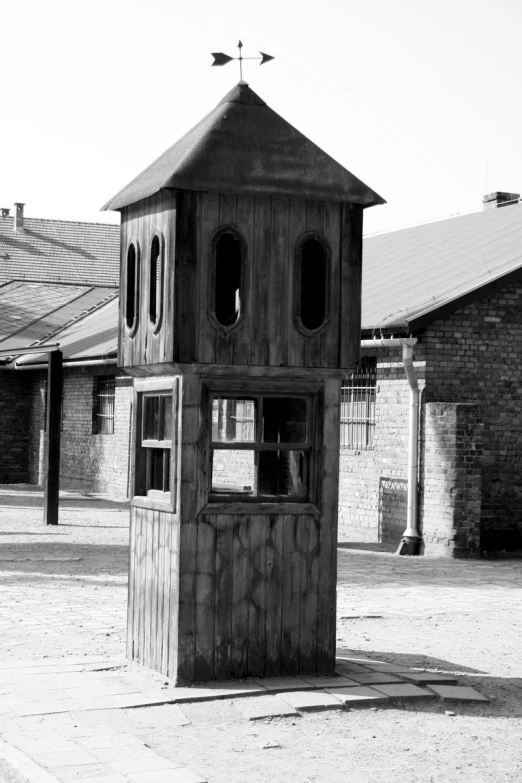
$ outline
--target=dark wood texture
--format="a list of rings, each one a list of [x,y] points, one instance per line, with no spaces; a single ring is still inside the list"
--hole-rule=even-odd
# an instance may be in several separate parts
[[[120,359],[123,366],[155,365],[165,362],[235,366],[299,367],[348,369],[354,367],[358,359],[360,314],[362,208],[357,205],[309,201],[292,198],[175,191],[165,191],[122,210],[122,292],[126,285],[126,255],[130,241],[135,240],[139,244],[141,264],[139,322],[133,337],[128,331],[123,316],[125,296],[121,296]],[[295,315],[296,289],[296,246],[306,234],[320,234],[329,249],[329,277],[325,325],[311,334],[302,329]],[[240,234],[247,250],[244,261],[242,315],[235,327],[221,328],[213,315],[214,305],[213,239],[217,231],[225,226],[233,227]],[[165,290],[162,322],[156,334],[148,319],[150,247],[154,231],[161,231],[165,239]]]
[[[44,525],[57,525],[59,513],[59,486],[60,464],[60,439],[62,392],[62,351],[53,351],[48,354],[47,397],[46,425],[47,431],[47,439],[45,457],[44,519]]]

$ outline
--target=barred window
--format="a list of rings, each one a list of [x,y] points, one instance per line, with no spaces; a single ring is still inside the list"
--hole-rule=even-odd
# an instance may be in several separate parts
[[[372,449],[374,444],[376,393],[376,357],[363,357],[360,368],[343,380],[341,390],[341,448],[362,449]]]
[[[93,416],[93,434],[114,434],[115,389],[115,377],[95,377]]]

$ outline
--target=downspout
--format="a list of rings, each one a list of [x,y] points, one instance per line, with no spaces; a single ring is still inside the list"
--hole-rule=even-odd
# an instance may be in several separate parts
[[[397,553],[403,555],[418,555],[422,536],[418,533],[417,517],[418,477],[419,453],[419,420],[420,392],[413,362],[413,349],[417,342],[417,338],[384,338],[361,341],[361,348],[385,348],[402,347],[402,360],[410,391],[409,406],[409,428],[407,482],[407,525],[402,537]]]

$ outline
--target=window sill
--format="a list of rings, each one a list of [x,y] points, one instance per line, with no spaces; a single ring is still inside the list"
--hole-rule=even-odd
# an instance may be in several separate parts
[[[199,513],[204,515],[209,514],[221,514],[244,515],[260,514],[261,515],[280,514],[295,515],[308,515],[319,516],[321,513],[320,509],[312,503],[272,502],[250,502],[214,500],[210,499],[209,502]]]

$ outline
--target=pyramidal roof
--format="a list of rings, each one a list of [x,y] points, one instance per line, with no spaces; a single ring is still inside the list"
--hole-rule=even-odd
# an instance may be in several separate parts
[[[245,82],[239,82],[211,112],[106,204],[104,210],[117,210],[150,196],[165,188],[205,191],[293,196],[318,200],[351,202],[367,206],[385,203],[382,198],[313,143],[270,108]]]

